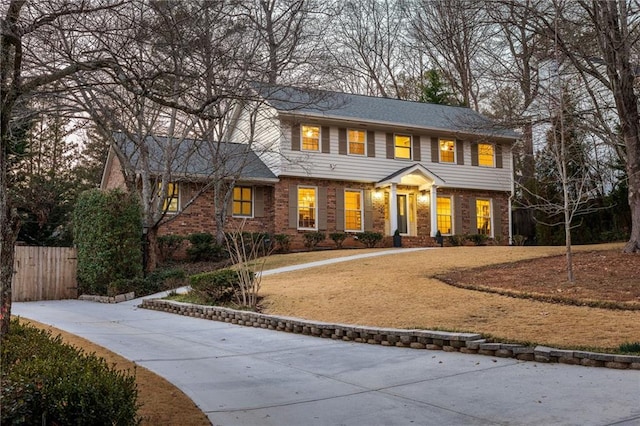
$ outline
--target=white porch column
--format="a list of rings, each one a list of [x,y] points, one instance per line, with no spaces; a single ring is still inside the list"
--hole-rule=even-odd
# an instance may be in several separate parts
[[[389,213],[390,227],[389,229],[390,235],[393,235],[398,226],[397,213],[397,183],[392,183],[390,187],[389,206]]]
[[[433,184],[430,190],[430,208],[431,230],[431,237],[435,237],[437,230],[437,185]]]

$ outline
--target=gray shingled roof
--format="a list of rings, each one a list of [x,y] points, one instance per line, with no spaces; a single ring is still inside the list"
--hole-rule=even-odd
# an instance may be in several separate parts
[[[152,136],[145,136],[145,144],[149,147],[150,169],[152,173],[159,174],[163,172],[166,160],[165,147],[172,146],[175,154],[171,163],[172,174],[178,179],[189,177],[201,178],[213,175],[216,163],[222,164],[221,176],[232,176],[239,172],[241,179],[262,180],[269,180],[277,178],[249,146],[245,144],[225,142],[211,142],[193,139],[170,139],[166,137]],[[140,153],[138,145],[136,144],[123,133],[118,132],[113,135],[114,139],[126,157],[130,159],[135,168],[139,169]],[[216,157],[219,161],[215,161]]]
[[[294,114],[312,115],[327,118],[363,121],[382,124],[408,126],[418,128],[466,133],[515,139],[520,136],[512,130],[500,128],[490,120],[469,108],[367,96],[328,91],[271,85],[262,85],[257,88],[259,94],[278,111]]]

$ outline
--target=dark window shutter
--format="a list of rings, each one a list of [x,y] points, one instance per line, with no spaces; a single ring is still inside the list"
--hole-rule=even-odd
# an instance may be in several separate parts
[[[264,217],[264,195],[266,188],[264,187],[254,187],[254,217]]]
[[[230,187],[229,191],[231,191],[230,198],[229,196],[229,201],[227,204],[227,214],[226,212],[227,217],[232,217],[233,213],[233,193],[234,189]]]
[[[344,231],[345,226],[344,225],[344,188],[339,186],[336,190],[336,231]]]
[[[439,142],[438,138],[432,136],[431,141],[431,161],[437,163],[439,162]]]
[[[494,237],[502,237],[502,219],[501,200],[497,199],[493,199],[492,208],[493,208],[492,215],[493,225],[492,223]]]
[[[416,161],[421,161],[421,140],[420,136],[416,135],[412,137],[413,141],[413,160]]]
[[[470,234],[478,234],[477,218],[476,203],[476,198],[474,197],[470,197],[469,201],[470,221]]]
[[[395,148],[394,141],[394,137],[393,133],[387,133],[386,136],[386,155],[388,159],[392,159],[395,158],[394,149]]]
[[[503,152],[502,145],[496,143],[495,148],[495,162],[496,168],[503,168]]]
[[[374,214],[373,201],[372,197],[374,192],[371,190],[364,190],[364,231],[373,231]]]
[[[367,131],[367,156],[370,157],[375,157],[375,131]]]
[[[317,191],[318,207],[318,230],[327,230],[327,187],[318,187]]]
[[[453,204],[454,202],[453,211],[453,223],[454,227],[453,231],[454,235],[464,235],[463,228],[463,208],[462,210],[463,198],[458,195],[454,197]]]
[[[323,126],[322,128],[321,126],[321,146],[322,144],[321,151],[323,153],[330,153],[330,127]]]
[[[296,123],[293,123],[291,129],[291,149],[294,151],[300,151],[301,149],[301,143],[300,136],[301,138],[300,129],[300,124]]]
[[[463,140],[456,139],[456,161],[458,165],[464,165],[464,144]]]
[[[472,143],[471,146],[471,161],[472,161],[471,165],[473,166],[477,166],[479,165],[478,152],[478,144],[476,143]]]
[[[297,185],[291,184],[289,187],[289,228],[298,228],[298,205],[297,207],[298,199],[298,190]]]
[[[338,131],[339,150],[338,153],[342,155],[346,155],[348,153],[347,144],[347,129],[345,128],[339,128]]]

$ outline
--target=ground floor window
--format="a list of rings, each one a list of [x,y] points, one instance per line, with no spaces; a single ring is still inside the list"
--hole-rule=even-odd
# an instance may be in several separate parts
[[[317,189],[314,187],[298,187],[298,228],[305,229],[317,229]]]
[[[477,233],[490,236],[491,232],[491,204],[490,200],[482,199],[476,199],[476,213]]]
[[[345,190],[345,231],[362,231],[362,190]]]
[[[253,213],[253,191],[252,187],[240,186],[236,186],[233,190],[233,216],[247,217],[251,217]]]
[[[437,229],[444,235],[452,235],[453,232],[452,227],[452,201],[450,197],[437,197],[437,205],[436,209],[437,215]]]
[[[170,182],[167,185],[167,194],[164,200],[163,205],[163,211],[169,213],[177,213],[179,209],[179,187],[178,183]],[[158,185],[158,191],[161,192],[161,182]]]

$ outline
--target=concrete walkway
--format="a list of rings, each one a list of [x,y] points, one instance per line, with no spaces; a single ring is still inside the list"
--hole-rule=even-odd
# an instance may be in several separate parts
[[[640,425],[640,371],[536,363],[456,353],[387,347],[345,342],[246,327],[140,309],[138,299],[118,304],[104,304],[74,300],[13,303],[13,314],[45,323],[88,339],[115,352],[164,377],[185,392],[208,416],[214,425],[579,425]]]

